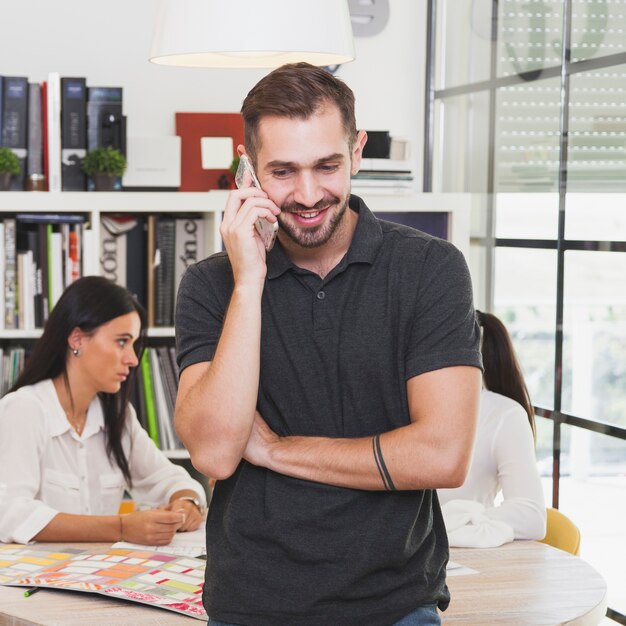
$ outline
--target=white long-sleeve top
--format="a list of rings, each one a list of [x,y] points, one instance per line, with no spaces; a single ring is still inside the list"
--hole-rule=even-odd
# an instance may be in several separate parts
[[[480,402],[480,408],[472,461],[465,483],[459,488],[437,490],[445,515],[447,503],[456,502],[455,510],[459,512],[459,500],[478,502],[484,506],[481,515],[488,519],[504,523],[509,526],[515,539],[542,539],[546,534],[546,512],[543,491],[537,468],[533,437],[526,413],[521,405],[508,397],[483,389]],[[469,525],[463,531],[465,541],[473,530],[477,533],[484,532],[479,527]],[[494,504],[496,497],[501,490],[503,500],[498,506]]]
[[[45,380],[6,395],[0,402],[0,541],[27,543],[60,512],[87,515],[112,515],[117,513],[127,484],[116,462],[107,456],[103,409],[97,396],[90,404],[83,433],[79,437],[67,420],[51,380]],[[158,449],[138,422],[134,409],[130,405],[126,428],[122,437],[122,445],[129,462],[132,485],[131,496],[141,507],[156,507],[168,502],[172,494],[185,488],[196,492],[201,502],[207,504],[204,489],[181,467],[175,465]]]

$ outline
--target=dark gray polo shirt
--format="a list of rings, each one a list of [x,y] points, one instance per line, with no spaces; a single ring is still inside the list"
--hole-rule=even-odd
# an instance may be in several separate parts
[[[360,215],[347,256],[323,279],[292,264],[278,242],[268,256],[268,272],[262,300],[261,372],[257,408],[278,435],[311,435],[346,438],[372,436],[410,423],[405,381],[427,371],[458,365],[481,366],[479,330],[475,322],[469,273],[461,253],[449,243],[404,226],[377,220],[359,197],[351,196],[350,207]],[[449,545],[435,491],[360,491],[291,478],[242,462],[232,477],[217,483],[207,522],[207,569],[203,600],[210,617],[247,626],[390,625],[422,604],[435,603],[445,609],[449,599],[444,577]],[[176,326],[179,367],[213,359],[234,282],[227,254],[219,253],[190,267],[182,280],[177,301]]]

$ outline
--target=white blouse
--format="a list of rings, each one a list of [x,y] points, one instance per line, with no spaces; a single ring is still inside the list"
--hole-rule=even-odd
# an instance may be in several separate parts
[[[52,381],[46,380],[23,388],[0,399],[0,542],[28,543],[60,512],[87,515],[116,515],[127,484],[116,462],[108,457],[102,407],[97,396],[90,404],[83,433],[80,437],[71,427],[61,406]],[[138,421],[134,410],[130,404],[127,425],[122,437],[122,446],[129,462],[132,485],[131,495],[139,508],[153,508],[168,502],[172,494],[183,489],[195,490],[202,503],[206,504],[205,489],[181,467],[174,465],[155,445]]]
[[[445,511],[447,503],[460,500],[478,502],[485,507],[482,513],[488,519],[504,523],[511,527],[515,539],[540,539],[545,536],[546,512],[542,485],[537,468],[533,437],[526,412],[520,404],[505,396],[482,389],[479,416],[472,460],[465,483],[459,488],[438,490],[439,499]],[[501,490],[502,502],[496,506],[495,500]]]

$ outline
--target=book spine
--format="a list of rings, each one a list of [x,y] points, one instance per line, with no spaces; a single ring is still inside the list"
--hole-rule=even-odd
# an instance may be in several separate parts
[[[28,95],[28,79],[24,77],[4,77],[4,97],[2,135],[2,144],[6,147],[11,148],[20,161],[20,174],[12,177],[11,190],[18,191],[23,190],[26,173],[27,156]]]
[[[39,235],[38,228],[28,228],[26,231],[27,251],[30,252],[32,261],[32,295],[33,317],[34,327],[40,328],[43,324],[42,307],[42,290],[41,261],[40,254],[41,248],[39,240]],[[18,223],[18,229],[21,227]]]
[[[93,229],[88,227],[83,227],[82,236],[82,267],[81,276],[97,275],[97,264],[96,260],[97,248],[95,240],[95,233]]]
[[[3,139],[3,131],[4,109],[4,83],[5,77],[0,75],[0,146],[4,146]]]
[[[146,253],[146,225],[144,216],[137,216],[135,226],[127,232],[126,237],[127,248],[126,283],[127,288],[133,293],[139,302],[145,307],[146,305],[146,282],[147,276]]]
[[[127,242],[125,233],[121,234],[115,234],[110,231],[107,220],[101,219],[100,238],[100,248],[99,261],[101,274],[105,277],[119,285],[126,286],[126,248]]]
[[[0,277],[5,277],[5,233],[4,222],[0,222]],[[3,288],[0,292],[0,330],[5,329],[5,292]],[[2,351],[0,347],[0,371],[2,366]],[[0,381],[2,377],[1,370],[0,372]],[[0,398],[1,396],[1,390],[0,392]]]
[[[32,330],[35,328],[34,317],[34,267],[33,254],[32,250],[18,252],[17,257],[18,324],[18,328],[25,330]]]
[[[17,295],[16,238],[16,221],[12,218],[5,218],[4,223],[4,242],[5,264],[4,282],[5,302],[4,314],[5,322],[5,328],[9,329],[13,329],[17,328],[17,321],[16,317],[17,309]]]
[[[175,261],[174,266],[175,275],[174,296],[176,297],[182,277],[188,267],[193,264],[199,261],[205,257],[205,245],[204,222],[203,218],[185,217],[176,219],[175,248]]]
[[[86,187],[86,177],[82,169],[82,164],[87,152],[86,90],[86,78],[72,78],[62,77],[61,82],[61,151],[62,173],[62,190],[67,191],[84,191]]]
[[[71,224],[69,234],[69,260],[70,264],[69,281],[72,283],[81,277],[81,262],[82,240],[82,224]]]
[[[89,87],[87,91],[87,147],[89,151],[99,147],[111,146],[120,150],[125,154],[125,147],[123,143],[123,117],[122,113],[123,99],[123,91],[121,87]]]
[[[42,119],[42,102],[41,85],[37,83],[30,83],[28,97],[28,131],[27,176],[43,174],[43,142]]]
[[[38,272],[38,286],[40,297],[40,323],[43,328],[48,319],[50,307],[49,306],[49,250],[48,252],[49,240],[48,229],[49,225],[41,222],[38,226],[39,263]]]
[[[163,378],[155,348],[148,348],[148,350],[153,380],[153,384],[155,403],[155,407],[159,436],[160,446],[162,450],[170,450],[176,447],[174,439],[173,430],[165,396]]]
[[[155,283],[155,320],[157,326],[171,326],[173,322],[174,278],[174,268],[175,258],[174,254],[175,236],[175,223],[173,219],[161,217],[157,222],[156,237],[156,244],[158,249],[159,263],[156,268]]]
[[[42,131],[42,157],[43,173],[45,181],[45,187],[47,191],[49,187],[49,168],[48,164],[49,160],[48,153],[48,90],[47,81],[42,81],[41,86],[41,109]]]
[[[156,216],[152,214],[147,216],[147,243],[146,247],[147,255],[147,319],[149,328],[155,326],[155,279],[156,247],[155,243],[156,229]]]
[[[50,192],[60,192],[62,187],[61,176],[61,109],[60,76],[57,72],[52,72],[48,74],[47,87],[47,123],[48,173],[48,188]]]
[[[150,360],[147,349],[142,356],[140,365],[144,387],[144,393],[146,408],[146,420],[148,433],[150,437],[159,448],[160,444],[155,405],[154,393]]]

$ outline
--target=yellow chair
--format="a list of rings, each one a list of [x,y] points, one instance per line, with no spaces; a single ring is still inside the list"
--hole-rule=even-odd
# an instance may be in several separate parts
[[[579,555],[580,549],[580,530],[568,517],[558,510],[554,508],[547,508],[547,529],[546,536],[540,541],[547,544],[575,555]]]

